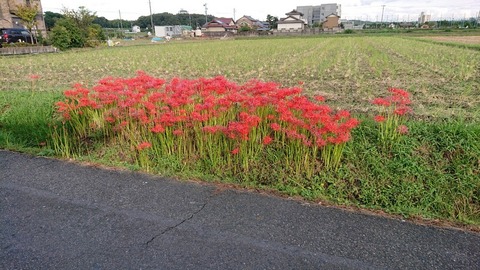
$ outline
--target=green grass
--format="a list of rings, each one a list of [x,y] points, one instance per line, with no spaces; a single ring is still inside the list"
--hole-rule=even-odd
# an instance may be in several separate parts
[[[50,140],[51,136],[51,130],[49,126],[52,121],[52,116],[54,109],[54,102],[61,98],[61,92],[49,92],[33,93],[30,91],[0,91],[0,146],[1,148],[25,151],[32,153],[41,153],[43,144]]]
[[[151,75],[168,79],[175,77],[194,78],[222,75],[235,82],[242,83],[254,78],[281,83],[285,86],[297,86],[301,81],[307,94],[323,94],[334,108],[350,109],[364,121],[354,133],[352,142],[347,145],[342,165],[337,172],[321,173],[312,182],[287,179],[278,182],[271,179],[284,177],[279,172],[265,167],[252,168],[252,174],[258,177],[247,182],[240,182],[232,176],[224,177],[217,172],[204,172],[202,165],[187,167],[175,160],[160,160],[154,172],[170,176],[239,183],[245,186],[272,188],[291,195],[300,195],[312,200],[325,199],[336,203],[361,206],[409,216],[447,220],[480,227],[480,103],[480,51],[458,46],[447,46],[404,37],[350,35],[339,37],[209,41],[199,42],[191,41],[149,45],[72,51],[62,53],[0,58],[0,148],[17,150],[42,155],[52,155],[50,140],[54,103],[62,98],[61,92],[77,82],[90,86],[105,76],[133,77],[137,70],[144,70]],[[369,100],[385,94],[388,87],[404,88],[412,94],[414,116],[409,122],[410,133],[387,151],[379,144],[376,124],[367,117],[374,115],[375,108],[369,105]],[[78,159],[137,169],[119,148],[97,144]],[[265,160],[275,160],[271,153],[264,153]],[[39,79],[30,79],[31,74],[41,75]]]

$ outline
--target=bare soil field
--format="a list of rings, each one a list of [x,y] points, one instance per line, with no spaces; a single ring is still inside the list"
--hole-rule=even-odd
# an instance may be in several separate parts
[[[480,36],[435,36],[433,37],[426,37],[426,38],[437,41],[446,42],[452,42],[470,44],[480,44]]]

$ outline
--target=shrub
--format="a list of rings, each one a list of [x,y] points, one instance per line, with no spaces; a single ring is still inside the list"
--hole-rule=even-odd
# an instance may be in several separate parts
[[[59,26],[55,26],[52,30],[50,39],[52,44],[56,47],[61,50],[63,50],[67,49],[71,47],[71,37],[69,32],[65,27],[58,25]]]

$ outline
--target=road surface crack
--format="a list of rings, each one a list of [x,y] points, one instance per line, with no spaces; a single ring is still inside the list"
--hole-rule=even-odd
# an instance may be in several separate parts
[[[186,218],[182,220],[176,224],[172,226],[168,227],[159,233],[154,236],[144,244],[148,247],[149,244],[153,242],[156,238],[160,237],[170,231],[180,226],[184,223],[190,220],[204,209],[209,202],[213,197],[217,195],[218,194],[214,192],[213,194],[209,196],[205,202],[205,203],[202,204],[200,208],[191,214]]]

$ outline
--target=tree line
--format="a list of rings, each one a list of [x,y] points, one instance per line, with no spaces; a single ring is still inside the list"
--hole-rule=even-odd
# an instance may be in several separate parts
[[[206,21],[205,15],[201,14],[173,14],[166,12],[161,13],[152,14],[153,23],[158,26],[167,25],[188,25],[195,29],[204,25]],[[135,25],[139,26],[142,29],[151,29],[151,20],[150,16],[141,16],[136,20],[119,20],[121,19],[110,20],[101,16],[95,16],[92,23],[100,25],[103,28],[130,28]],[[58,13],[47,11],[44,14],[45,23],[48,31],[52,30],[58,20],[64,18],[65,16],[64,12]],[[208,15],[206,20],[210,21],[214,19],[214,16]]]

